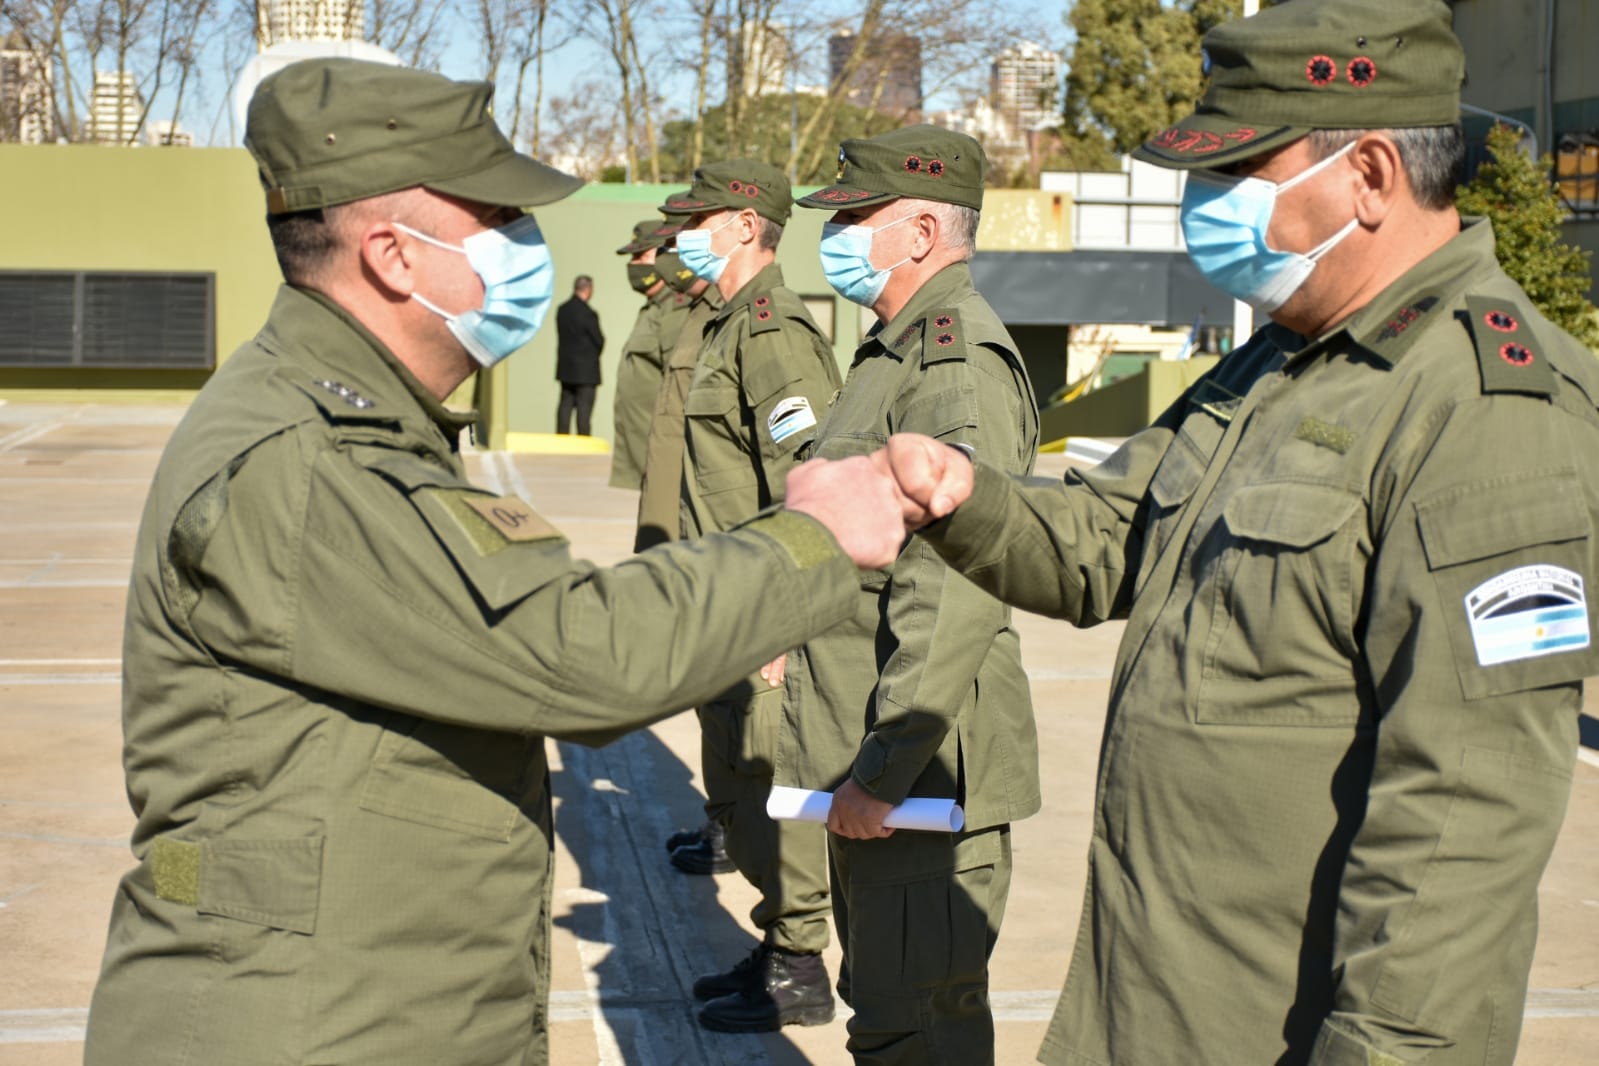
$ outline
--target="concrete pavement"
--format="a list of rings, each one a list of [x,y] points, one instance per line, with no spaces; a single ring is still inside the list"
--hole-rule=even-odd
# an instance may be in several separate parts
[[[80,1061],[82,1032],[115,883],[131,862],[126,843],[131,823],[121,775],[118,689],[122,608],[135,528],[148,480],[180,407],[36,404],[0,404],[0,809],[0,1066],[56,1066]],[[559,831],[551,1039],[555,1063],[653,1066],[845,1064],[843,1014],[830,1026],[759,1036],[712,1035],[697,1029],[687,988],[695,974],[729,965],[753,945],[746,918],[755,896],[737,875],[693,879],[670,869],[660,842],[671,829],[700,823],[696,721],[681,715],[602,750],[550,744]],[[1032,1062],[1066,969],[1079,911],[1099,733],[1119,624],[1081,632],[1040,618],[1018,615],[1040,728],[1046,795],[1042,814],[1014,827],[1015,888],[992,970],[1000,1064]],[[1586,1066],[1599,1049],[1599,755],[1589,750],[1577,768],[1569,815],[1541,891],[1543,917],[1520,1058],[1528,1066]],[[575,553],[605,564],[624,557],[631,543],[634,495],[605,487],[607,458],[473,455],[470,465],[480,484],[522,494],[572,538]],[[1039,472],[1058,474],[1069,460],[1046,455]],[[1589,722],[1589,743],[1599,745],[1599,724]]]

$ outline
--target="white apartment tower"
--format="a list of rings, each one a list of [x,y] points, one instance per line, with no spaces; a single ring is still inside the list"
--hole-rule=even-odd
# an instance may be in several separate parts
[[[92,87],[87,135],[87,140],[100,144],[127,145],[137,144],[141,122],[145,108],[134,74],[128,71],[96,71]]]
[[[306,41],[327,42],[365,39],[365,5],[363,0],[267,0],[257,5],[257,39],[259,48],[263,50],[273,45],[289,41]]]
[[[38,144],[53,141],[53,88],[49,63],[30,50],[18,34],[0,40],[0,142]]]
[[[1001,53],[991,64],[991,91],[993,106],[1014,136],[1023,137],[1027,132],[1058,123],[1061,65],[1060,54],[1032,42],[1022,41]]]

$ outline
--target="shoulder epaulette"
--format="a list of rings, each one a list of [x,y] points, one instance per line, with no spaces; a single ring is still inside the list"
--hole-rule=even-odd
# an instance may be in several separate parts
[[[1516,302],[1495,297],[1470,295],[1466,297],[1468,324],[1474,343],[1481,373],[1482,390],[1486,393],[1511,392],[1542,396],[1552,395],[1556,387],[1553,369],[1532,331],[1530,318]]]
[[[922,334],[922,360],[924,364],[965,359],[967,355],[965,339],[960,314],[955,308],[930,311],[924,320]]]
[[[293,382],[317,407],[329,422],[370,422],[393,421],[393,413],[385,413],[378,403],[339,381],[322,378],[308,378]]]
[[[752,335],[775,331],[779,329],[781,324],[781,314],[775,304],[771,293],[763,293],[751,299],[749,330]]]

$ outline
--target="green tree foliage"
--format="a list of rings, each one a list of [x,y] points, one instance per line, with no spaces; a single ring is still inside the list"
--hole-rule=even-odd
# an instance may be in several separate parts
[[[823,103],[823,98],[805,93],[795,97],[773,94],[742,100],[741,128],[747,140],[738,146],[728,146],[724,104],[708,109],[702,122],[704,159],[753,158],[788,170],[791,147],[791,131],[804,125]],[[660,141],[660,166],[663,180],[687,182],[691,176],[694,123],[685,119],[665,123]],[[884,133],[900,124],[896,118],[840,103],[834,126],[836,141]],[[819,184],[832,181],[836,173],[836,155],[830,155],[796,177],[796,184]],[[793,122],[797,106],[798,124]]]
[[[1482,164],[1471,183],[1457,189],[1456,205],[1463,214],[1486,216],[1493,226],[1499,263],[1547,317],[1592,348],[1599,348],[1599,319],[1586,295],[1591,282],[1589,253],[1563,242],[1561,226],[1565,213],[1556,188],[1550,180],[1551,160],[1547,155],[1535,161],[1519,149],[1519,132],[1506,125],[1495,125],[1486,139],[1492,159]]]

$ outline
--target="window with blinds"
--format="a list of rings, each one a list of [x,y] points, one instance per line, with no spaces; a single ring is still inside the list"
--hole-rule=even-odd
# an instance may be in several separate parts
[[[215,275],[208,273],[92,272],[0,272],[0,366],[38,368],[167,368],[203,369],[215,366]]]

